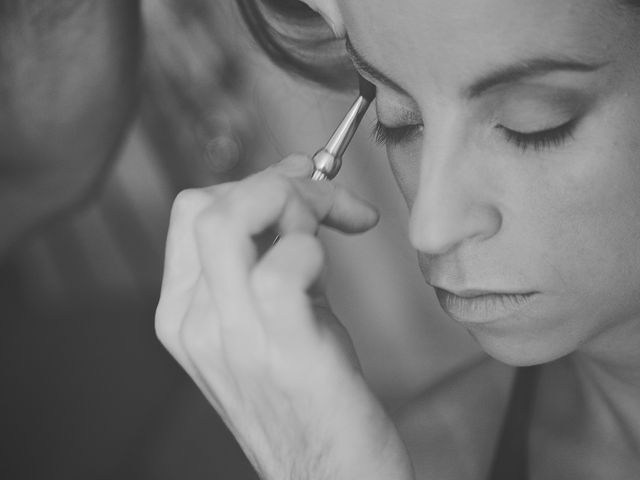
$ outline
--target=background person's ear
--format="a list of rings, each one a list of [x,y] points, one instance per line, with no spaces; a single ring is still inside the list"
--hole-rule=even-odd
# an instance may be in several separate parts
[[[346,31],[342,15],[339,9],[337,0],[300,0],[304,3],[307,4],[310,8],[319,13],[331,28],[337,38],[341,38],[346,35]]]

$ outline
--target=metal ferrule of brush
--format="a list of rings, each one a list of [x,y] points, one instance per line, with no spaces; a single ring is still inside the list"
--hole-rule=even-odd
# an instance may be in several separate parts
[[[330,180],[334,178],[340,170],[342,163],[342,157],[369,105],[370,101],[361,96],[359,96],[349,110],[340,124],[335,131],[326,145],[313,156],[314,167],[314,171],[312,175],[312,180]]]

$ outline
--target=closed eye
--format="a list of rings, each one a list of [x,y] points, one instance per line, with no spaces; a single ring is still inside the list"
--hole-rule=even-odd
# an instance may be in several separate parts
[[[533,132],[520,132],[509,129],[505,126],[499,125],[495,128],[502,130],[508,142],[512,143],[525,153],[528,149],[532,149],[537,152],[559,147],[566,143],[572,137],[578,122],[576,118],[572,120],[554,128]]]
[[[531,149],[537,152],[562,146],[567,141],[572,138],[579,119],[573,119],[554,128],[533,132],[521,132],[510,129],[502,125],[495,127],[502,130],[508,142],[513,144],[524,152]],[[390,146],[397,145],[409,141],[422,132],[424,127],[422,124],[412,124],[395,127],[387,126],[378,121],[374,125],[372,132],[372,136],[378,144]]]

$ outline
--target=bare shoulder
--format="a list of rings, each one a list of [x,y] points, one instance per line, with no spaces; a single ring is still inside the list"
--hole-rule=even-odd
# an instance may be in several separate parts
[[[423,392],[395,412],[394,419],[411,455],[416,472],[416,479],[438,478],[448,480],[478,480],[486,477],[498,432],[501,425],[515,370],[488,357],[482,357],[445,374]]]

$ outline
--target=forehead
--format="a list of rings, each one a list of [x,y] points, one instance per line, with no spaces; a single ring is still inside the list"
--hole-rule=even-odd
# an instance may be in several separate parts
[[[530,57],[553,54],[573,57],[589,62],[609,61],[628,46],[638,44],[638,19],[613,0],[400,0],[392,2],[385,0],[342,0],[341,7],[350,39],[356,47],[370,62],[401,79],[408,88],[411,82],[424,82],[426,73],[437,82],[448,84],[453,79],[466,79],[494,67],[522,61]]]

